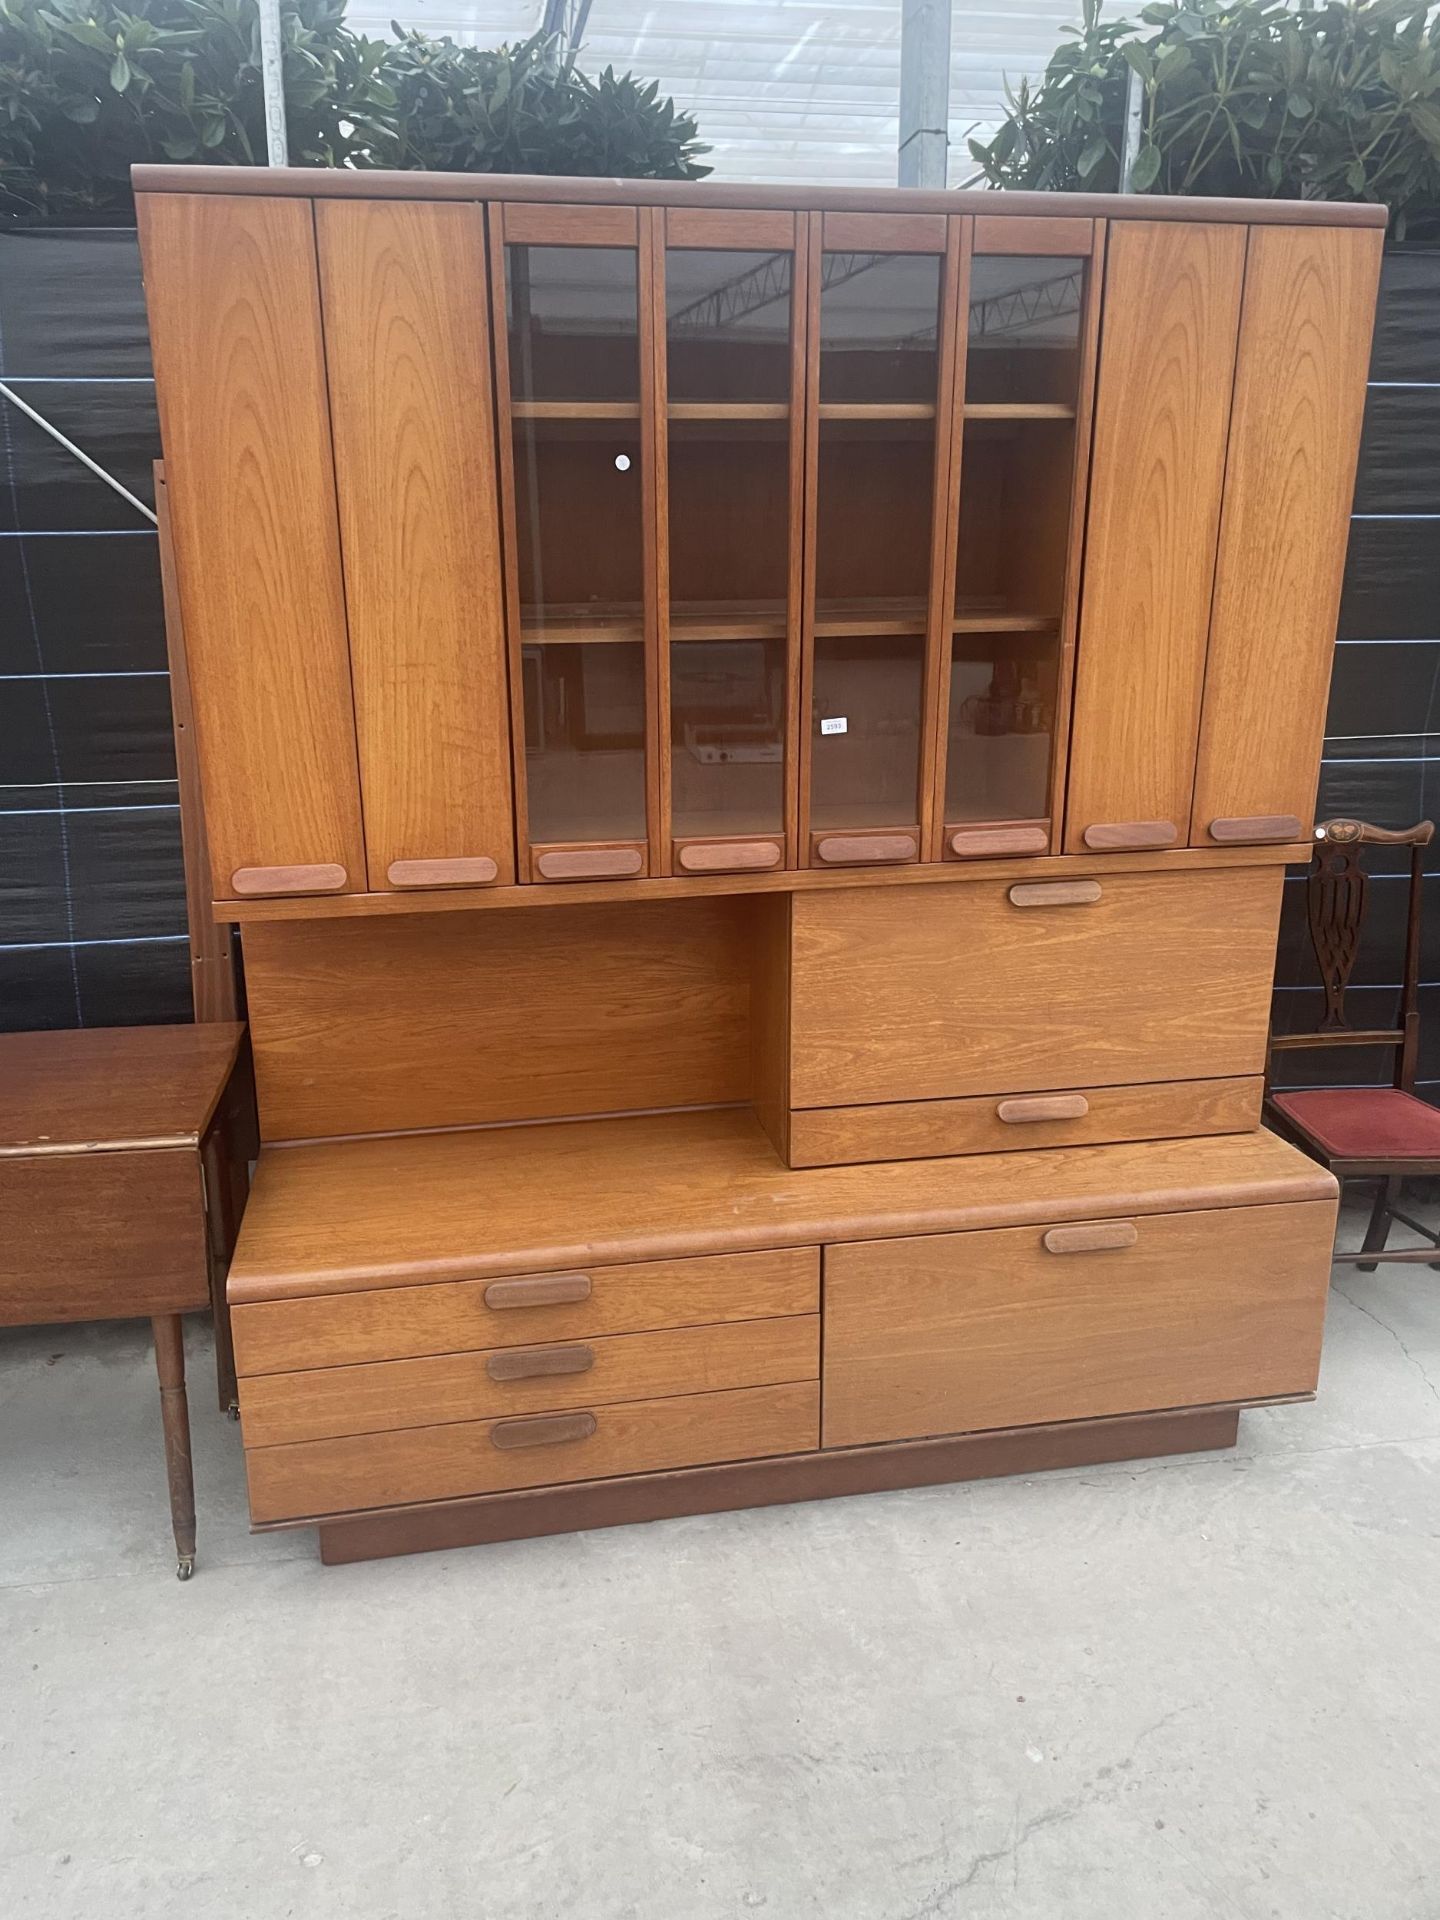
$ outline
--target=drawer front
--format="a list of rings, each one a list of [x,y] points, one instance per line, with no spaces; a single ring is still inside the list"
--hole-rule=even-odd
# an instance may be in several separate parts
[[[824,1445],[841,1446],[1305,1393],[1317,1380],[1335,1205],[1319,1201],[1170,1215],[1048,1229],[1019,1228],[832,1247],[825,1253]]]
[[[1282,868],[1259,868],[1103,875],[1094,880],[1010,886],[1003,882],[798,895],[793,906],[790,1098],[796,1109],[1253,1075],[1263,1072]]]
[[[1260,1124],[1263,1077],[1083,1089],[1060,1094],[1045,1093],[892,1103],[852,1107],[795,1110],[790,1117],[790,1165],[808,1167],[1073,1145],[1153,1140],[1256,1130]]]
[[[516,1420],[470,1422],[253,1449],[247,1453],[251,1514],[257,1524],[336,1513],[813,1450],[818,1443],[819,1385],[811,1381],[530,1416]]]
[[[520,1276],[520,1281],[459,1281],[235,1306],[232,1314],[237,1366],[243,1376],[577,1339],[637,1331],[815,1313],[819,1304],[819,1252],[815,1247],[599,1267],[565,1274]]]
[[[255,1447],[428,1425],[814,1380],[819,1372],[819,1316],[807,1315],[541,1345],[252,1377],[240,1382],[240,1405],[246,1446]]]

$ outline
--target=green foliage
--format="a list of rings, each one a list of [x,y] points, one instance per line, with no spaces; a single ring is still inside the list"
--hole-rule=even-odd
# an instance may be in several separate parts
[[[428,168],[696,178],[706,173],[694,123],[651,85],[608,70],[592,81],[541,36],[496,51],[467,48],[398,30],[395,42],[366,39],[344,24],[345,0],[282,0],[283,64],[291,157],[295,165]],[[265,149],[258,16],[250,0],[0,0],[0,212],[124,219],[133,210],[128,170],[134,161],[263,164]]]
[[[1102,20],[1099,0],[1086,0],[1083,22],[1055,52],[1041,81],[1009,91],[1009,116],[988,145],[972,140],[970,150],[993,185],[1110,192],[1118,188],[1129,72],[1135,69],[1143,84],[1143,131],[1131,185],[1140,192],[1373,201],[1391,206],[1395,237],[1440,237],[1440,10],[1429,0],[1301,0],[1297,8],[1276,0],[1154,0],[1135,20]]]

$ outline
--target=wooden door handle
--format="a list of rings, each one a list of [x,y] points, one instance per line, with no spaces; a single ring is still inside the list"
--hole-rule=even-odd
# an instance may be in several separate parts
[[[1050,835],[1048,825],[1031,824],[1008,827],[953,828],[948,831],[948,848],[954,857],[961,859],[1045,854],[1049,851]]]
[[[1283,842],[1299,839],[1303,832],[1303,822],[1295,815],[1272,815],[1219,818],[1211,821],[1208,831],[1212,840],[1220,844],[1237,844]]]
[[[766,840],[724,842],[692,842],[680,846],[677,852],[677,862],[685,872],[708,873],[739,871],[764,871],[783,865],[783,847],[777,842]]]
[[[889,834],[824,834],[816,836],[812,842],[814,857],[824,864],[872,864],[908,862],[918,858],[918,840],[914,834],[901,832]]]
[[[1166,820],[1143,821],[1099,822],[1085,827],[1082,837],[1087,848],[1094,850],[1138,850],[1170,847],[1178,840],[1179,832],[1175,824]]]
[[[1048,1230],[1043,1237],[1043,1245],[1047,1251],[1058,1254],[1125,1249],[1137,1244],[1138,1234],[1135,1223],[1120,1221],[1059,1227]]]
[[[471,857],[407,859],[391,861],[387,869],[387,879],[392,886],[399,888],[431,888],[488,884],[497,880],[498,863],[488,855]]]
[[[632,877],[643,874],[645,856],[638,847],[597,846],[589,848],[553,849],[538,852],[534,866],[543,879],[556,881]]]
[[[1008,1098],[999,1102],[996,1109],[997,1116],[1003,1123],[1016,1124],[1068,1120],[1087,1116],[1089,1109],[1088,1098],[1079,1094],[1039,1095]]]
[[[587,1411],[505,1419],[496,1422],[490,1431],[491,1442],[497,1449],[508,1450],[578,1441],[593,1436],[597,1427],[596,1415]]]
[[[591,1292],[591,1279],[587,1274],[569,1273],[499,1280],[486,1286],[484,1297],[487,1306],[496,1309],[539,1307],[572,1303],[589,1299]]]
[[[319,864],[236,868],[231,875],[232,893],[240,897],[330,893],[341,891],[346,887],[348,876],[345,868],[338,864]]]
[[[590,1370],[595,1364],[594,1349],[588,1345],[577,1344],[565,1346],[545,1346],[527,1349],[506,1349],[490,1354],[485,1368],[492,1381],[511,1381],[532,1378],[576,1374]]]
[[[1101,884],[1092,880],[1085,881],[1018,883],[1009,888],[1008,897],[1012,904],[1021,908],[1036,908],[1093,904],[1102,898]]]

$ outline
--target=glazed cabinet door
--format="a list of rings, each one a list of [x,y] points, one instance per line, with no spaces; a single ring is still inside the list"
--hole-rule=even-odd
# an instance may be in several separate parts
[[[802,221],[790,213],[671,208],[664,216],[663,248],[657,248],[660,367],[659,499],[661,760],[662,872],[762,871],[795,864],[804,434],[805,259]]]
[[[514,883],[515,874],[511,795],[509,700],[503,615],[483,209],[458,202],[322,200],[315,209],[370,887],[377,890]]]
[[[1311,828],[1356,461],[1382,236],[1369,230],[1267,227],[1250,232],[1219,553],[1190,837],[1193,845],[1281,842],[1306,836]]]
[[[937,661],[943,627],[957,300],[963,222],[936,215],[834,214],[809,216],[807,533],[801,747],[801,852],[808,866],[898,864],[923,858],[933,811]]]
[[[946,544],[945,616],[939,636],[940,729],[935,816],[943,859],[964,859],[1058,852],[1058,794],[1063,793],[1100,285],[1096,223],[1086,218],[977,217],[962,253],[961,378],[952,478],[952,517]]]
[[[1187,842],[1222,496],[1246,243],[1243,225],[1128,221],[1110,223],[1085,560],[1085,588],[1077,667],[1065,843],[1070,852],[1166,847]]]
[[[187,194],[141,195],[137,202],[179,592],[197,731],[214,893],[217,898],[362,891],[366,871],[312,209],[305,199]]]
[[[645,208],[510,205],[490,208],[490,242],[514,712],[516,800],[524,879],[548,881],[639,877],[656,871],[659,830],[657,675],[653,229],[659,216]]]

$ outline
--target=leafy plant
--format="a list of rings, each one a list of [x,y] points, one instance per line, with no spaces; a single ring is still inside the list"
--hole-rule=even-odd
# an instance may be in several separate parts
[[[1137,72],[1142,85],[1142,135],[1130,183],[1136,192],[1252,197],[1362,199],[1390,205],[1395,237],[1440,235],[1440,11],[1431,0],[1299,0],[1153,0],[1135,20],[1101,18],[1100,0],[1086,0],[1082,23],[1056,51],[1037,86],[1024,81],[1007,95],[1010,114],[989,144],[971,140],[971,153],[995,186],[1113,191],[1118,187],[1129,75]]]
[[[649,84],[608,70],[588,79],[542,35],[492,52],[398,31],[396,41],[369,40],[345,25],[345,0],[282,0],[282,59],[291,161],[297,165],[424,168],[695,178],[705,173],[694,122]],[[0,0],[0,212],[124,219],[133,209],[128,169],[136,161],[261,164],[265,145],[258,16],[251,0],[24,0]]]

